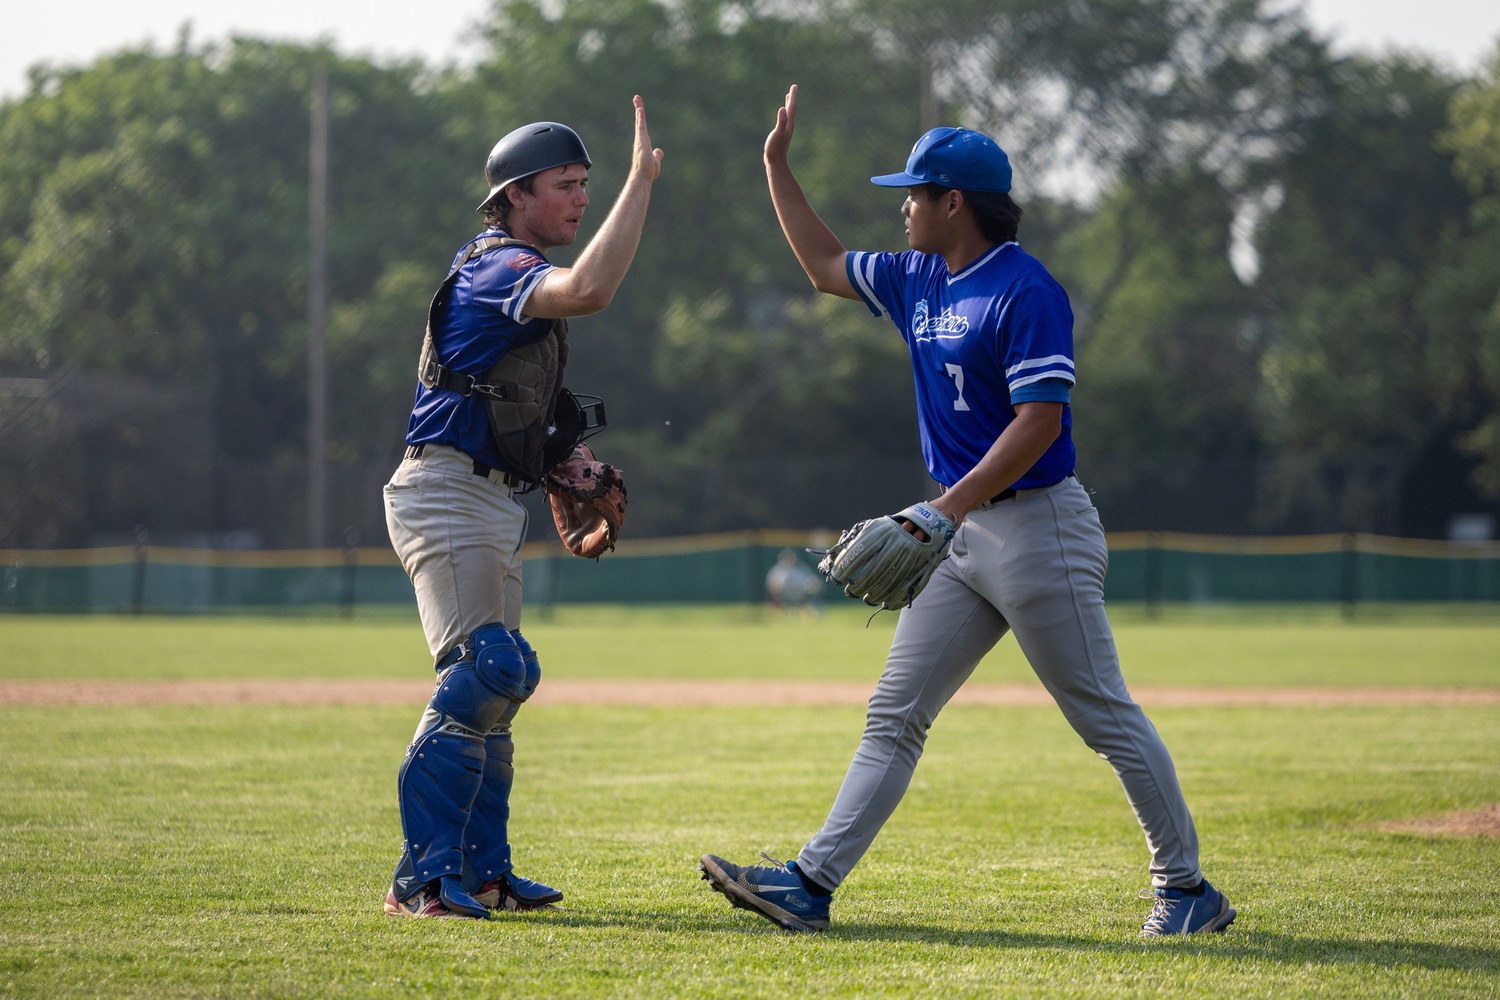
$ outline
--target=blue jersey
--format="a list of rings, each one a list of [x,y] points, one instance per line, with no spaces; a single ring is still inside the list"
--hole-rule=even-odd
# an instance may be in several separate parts
[[[923,454],[933,479],[950,487],[976,466],[1016,415],[1012,403],[1038,397],[1026,388],[1047,380],[1074,383],[1072,332],[1073,317],[1066,293],[1038,261],[1012,241],[993,248],[957,274],[949,273],[944,257],[909,251],[900,254],[851,252],[845,257],[849,280],[875,316],[889,315],[907,341],[913,360]],[[1062,481],[1073,469],[1075,454],[1070,431],[1070,408],[1064,407],[1061,433],[1034,466],[1013,485],[1019,489],[1041,488]]]
[[[553,265],[523,248],[508,247],[486,253],[463,265],[438,313],[432,333],[441,364],[456,372],[480,377],[513,346],[546,336],[548,321],[528,318],[523,310],[529,297]],[[430,389],[419,383],[406,438],[407,444],[434,443],[451,446],[494,468],[512,472],[500,457],[489,426],[485,396],[471,395],[466,397],[451,389]],[[505,234],[497,231],[488,231],[474,239]],[[463,255],[462,247],[453,262]]]

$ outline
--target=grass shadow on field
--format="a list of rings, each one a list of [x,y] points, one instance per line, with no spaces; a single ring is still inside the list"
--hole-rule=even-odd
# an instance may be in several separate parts
[[[1223,935],[1154,941],[1119,941],[1082,936],[1005,931],[961,931],[904,924],[836,923],[829,936],[859,939],[947,944],[951,946],[988,949],[1047,949],[1121,955],[1147,953],[1165,948],[1175,953],[1279,962],[1287,964],[1362,965],[1384,968],[1407,966],[1431,970],[1449,969],[1500,974],[1500,952],[1483,948],[1396,939],[1384,940],[1306,937],[1265,931],[1242,932],[1232,928]]]
[[[804,938],[809,941],[879,941],[941,945],[984,950],[1047,950],[1122,956],[1151,954],[1167,948],[1172,954],[1282,963],[1288,965],[1365,966],[1384,969],[1407,967],[1429,970],[1452,970],[1500,974],[1500,950],[1397,939],[1327,938],[1231,928],[1226,934],[1145,942],[1086,936],[998,930],[966,930],[898,923],[838,922],[829,931]],[[717,914],[703,915],[667,910],[639,910],[609,914],[573,909],[498,918],[544,921],[550,925],[580,928],[622,928],[676,935],[720,934],[742,939],[792,936],[761,919],[726,921]]]

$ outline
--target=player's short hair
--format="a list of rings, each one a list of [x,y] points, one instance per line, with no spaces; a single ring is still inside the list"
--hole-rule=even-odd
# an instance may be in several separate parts
[[[996,244],[1000,244],[1015,240],[1024,211],[1006,192],[986,192],[955,189],[936,183],[922,184],[929,201],[935,201],[951,190],[959,190],[976,221],[984,238]]]
[[[508,231],[509,216],[514,206],[509,196],[508,189],[503,191],[483,208],[483,221],[488,229],[504,229]],[[534,185],[537,174],[531,174],[512,182],[526,194],[534,194]]]

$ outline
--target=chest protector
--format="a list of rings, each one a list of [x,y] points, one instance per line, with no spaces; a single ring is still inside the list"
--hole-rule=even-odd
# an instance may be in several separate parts
[[[479,378],[443,367],[432,332],[440,308],[445,305],[460,269],[468,262],[490,251],[515,246],[545,259],[540,251],[521,241],[506,237],[492,236],[473,241],[438,288],[429,307],[427,326],[418,367],[418,379],[429,389],[446,388],[467,396],[478,394],[485,397],[488,422],[500,456],[512,473],[534,484],[562,457],[551,453],[561,451],[561,442],[547,440],[557,426],[558,403],[565,399],[564,411],[570,418],[579,405],[561,384],[568,357],[567,322],[562,318],[548,319],[544,336],[512,347]],[[566,448],[570,453],[574,442],[569,441]]]

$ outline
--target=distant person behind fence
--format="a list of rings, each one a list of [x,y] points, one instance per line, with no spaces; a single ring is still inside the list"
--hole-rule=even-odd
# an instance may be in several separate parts
[[[780,553],[776,564],[771,567],[766,576],[766,596],[773,609],[796,608],[806,608],[817,614],[821,614],[822,606],[821,598],[825,584],[823,578],[799,559],[795,550],[791,548],[785,548]]]

